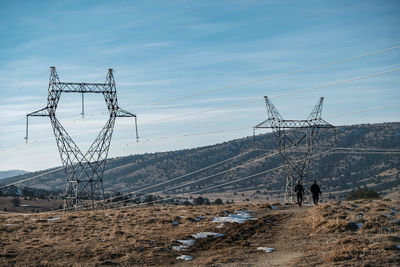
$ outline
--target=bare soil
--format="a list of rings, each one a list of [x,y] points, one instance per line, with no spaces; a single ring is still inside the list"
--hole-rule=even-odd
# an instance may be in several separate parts
[[[163,266],[167,265],[188,266],[352,266],[400,266],[400,235],[399,214],[395,211],[400,209],[400,201],[383,201],[330,202],[314,207],[299,207],[292,205],[272,204],[280,209],[274,209],[268,204],[215,205],[211,206],[161,206],[142,207],[119,210],[106,210],[85,212],[21,214],[0,213],[0,265],[33,266],[97,266],[112,265],[135,266]],[[222,227],[211,220],[218,216],[224,216],[239,210],[251,211],[256,220],[249,220],[244,223],[227,223]],[[213,232],[225,234],[221,237],[209,237],[197,240],[189,249],[178,251],[171,248],[180,244],[176,240],[188,239],[198,232]],[[270,254],[256,249],[260,247],[270,247],[276,250]],[[193,261],[184,261],[176,258],[181,255],[189,255],[193,257]]]

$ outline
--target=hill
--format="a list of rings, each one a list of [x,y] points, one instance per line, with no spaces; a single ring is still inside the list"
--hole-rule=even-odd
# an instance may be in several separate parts
[[[219,162],[227,160],[221,164],[194,174],[189,175],[164,185],[146,190],[141,193],[163,191],[164,195],[170,195],[200,190],[215,186],[259,173],[282,165],[283,161],[276,153],[276,138],[274,134],[269,133],[256,136],[256,144],[253,143],[253,137],[247,137],[215,145],[184,150],[129,156],[109,159],[104,176],[104,188],[109,193],[134,191],[158,183],[167,181],[179,176],[193,172]],[[400,123],[383,123],[346,126],[336,128],[336,148],[367,148],[368,151],[339,150],[334,153],[327,153],[312,159],[309,171],[308,185],[311,180],[318,180],[326,197],[331,198],[343,198],[345,194],[357,187],[366,186],[381,193],[386,194],[400,189],[400,176],[399,172],[400,160],[399,154],[377,153],[370,150],[374,148],[385,149],[400,149]],[[274,171],[210,190],[201,193],[225,193],[231,197],[235,194],[242,192],[252,192],[252,197],[263,197],[277,198],[282,196],[285,180],[285,171],[283,167]],[[61,170],[26,182],[21,186],[37,187],[48,189],[58,189],[63,190],[65,182],[65,174]],[[317,132],[315,138],[315,154],[332,148],[335,132],[331,130]],[[2,183],[8,183],[34,176],[42,172],[37,172],[2,180]],[[184,182],[192,182],[201,179],[205,179],[182,187],[176,187]],[[242,165],[234,170],[227,170]],[[208,179],[203,178],[214,175]],[[171,187],[175,189],[167,190]]]
[[[0,171],[0,179],[8,178],[10,177],[17,176],[25,174],[26,174],[30,173],[28,171],[20,170],[8,170],[6,171]]]
[[[186,266],[378,266],[400,266],[400,240],[398,234],[400,230],[399,201],[361,200],[349,202],[334,201],[313,207],[299,207],[291,205],[248,204],[234,205],[193,206],[159,205],[118,210],[108,210],[30,214],[14,214],[0,213],[0,241],[1,247],[0,262],[2,266],[18,265],[25,266],[101,266],[110,265],[133,266],[163,266],[167,265]],[[187,258],[190,264],[184,265]]]

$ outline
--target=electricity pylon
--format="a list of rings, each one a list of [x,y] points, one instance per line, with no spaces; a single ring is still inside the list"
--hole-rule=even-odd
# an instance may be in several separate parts
[[[35,117],[49,117],[51,122],[62,163],[64,167],[67,179],[64,207],[65,210],[77,210],[78,207],[95,209],[99,204],[99,200],[104,199],[104,190],[102,181],[116,117],[135,117],[136,138],[138,138],[136,115],[122,109],[118,105],[115,81],[113,75],[113,70],[109,69],[104,83],[88,83],[60,82],[55,67],[50,67],[51,72],[49,82],[47,102],[47,106],[41,109],[26,115],[26,135],[25,139],[28,140],[28,118],[32,116]],[[56,110],[60,99],[61,93],[81,93],[82,95],[86,93],[98,93],[103,94],[109,113],[109,118],[104,126],[86,153],[81,151],[56,117]],[[83,101],[82,103],[82,116],[83,114]]]
[[[268,114],[268,118],[254,127],[253,128],[254,137],[256,129],[267,128],[272,129],[275,134],[276,135],[280,154],[286,165],[286,183],[285,188],[284,201],[289,202],[294,202],[294,190],[295,182],[298,181],[302,183],[306,178],[313,150],[313,139],[316,129],[326,128],[333,128],[335,127],[321,118],[324,97],[321,97],[309,116],[306,120],[285,120],[276,109],[267,96],[264,96]],[[293,149],[303,145],[305,146],[295,150]]]

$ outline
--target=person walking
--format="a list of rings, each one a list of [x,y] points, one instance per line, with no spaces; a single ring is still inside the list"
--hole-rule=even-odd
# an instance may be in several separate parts
[[[297,200],[297,204],[301,207],[303,201],[304,189],[303,185],[299,182],[301,181],[297,181],[297,183],[294,190],[296,192]]]
[[[313,199],[314,205],[318,205],[319,197],[320,194],[322,194],[320,188],[316,182],[315,180],[314,182],[310,188],[310,192],[312,193],[312,197]]]

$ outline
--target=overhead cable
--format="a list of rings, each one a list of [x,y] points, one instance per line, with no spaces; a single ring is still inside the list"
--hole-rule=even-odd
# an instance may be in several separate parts
[[[331,62],[327,63],[304,68],[297,70],[279,74],[266,77],[261,79],[240,83],[235,84],[228,86],[212,90],[205,91],[195,94],[178,97],[168,100],[168,102],[176,101],[195,97],[214,93],[234,88],[255,84],[270,80],[276,79],[292,75],[309,71],[330,66],[341,63],[351,61],[369,56],[376,55],[395,50],[400,48],[400,46],[394,46],[392,47],[375,51],[352,57],[345,58]],[[151,106],[160,104],[165,103],[165,100],[159,101],[146,105],[141,106]]]

